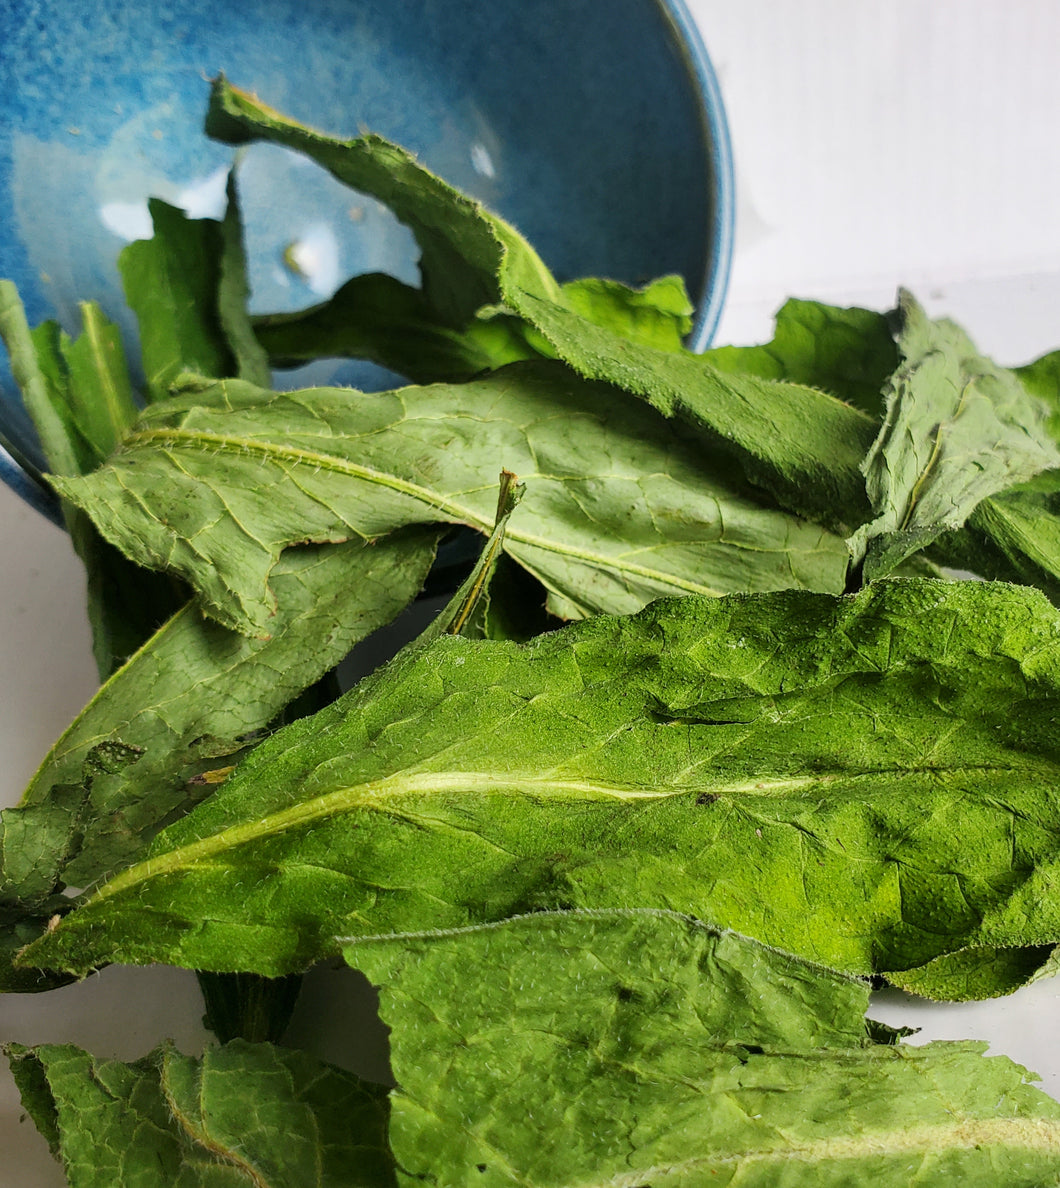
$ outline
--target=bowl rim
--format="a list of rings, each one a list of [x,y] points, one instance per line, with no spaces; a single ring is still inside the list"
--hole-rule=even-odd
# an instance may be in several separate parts
[[[699,279],[700,293],[688,342],[690,350],[700,353],[711,344],[725,303],[731,270],[735,231],[735,180],[730,132],[719,82],[699,29],[684,0],[654,0],[666,21],[698,96],[701,130],[708,157],[712,204],[709,221],[705,229],[707,260],[705,273]],[[35,469],[22,464],[0,439],[0,481],[41,514],[60,527],[66,526],[59,500]]]
[[[713,185],[713,206],[707,230],[708,264],[702,279],[702,296],[696,304],[696,313],[688,344],[691,350],[701,352],[710,345],[720,320],[728,290],[735,240],[735,177],[731,139],[721,88],[699,28],[684,0],[656,0],[669,17],[700,96],[700,108]]]

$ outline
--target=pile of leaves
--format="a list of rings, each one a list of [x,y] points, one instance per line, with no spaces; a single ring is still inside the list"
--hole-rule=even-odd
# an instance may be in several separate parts
[[[119,263],[140,330],[144,384],[135,395],[116,328],[91,304],[75,341],[50,322],[30,330],[12,285],[0,282],[0,330],[87,578],[101,689],[47,755],[20,803],[0,816],[0,989],[40,992],[111,963],[166,963],[198,970],[219,1044],[197,1060],[166,1046],[128,1065],[66,1046],[7,1047],[25,1105],[78,1188],[91,1185],[605,1185],[1060,1184],[1060,1109],[1020,1067],[969,1042],[912,1046],[865,1015],[871,978],[936,999],[991,998],[1051,972],[1060,935],[1060,614],[1060,353],[1012,371],[985,360],[952,322],[931,320],[908,293],[891,315],[789,301],[767,346],[687,352],[691,307],[677,277],[636,290],[605,279],[558,283],[520,234],[376,135],[341,142],[299,125],[217,79],[206,131],[231,144],[263,140],[301,152],[408,224],[422,251],[419,289],[378,274],[355,277],[325,303],[296,314],[250,317],[236,184],[223,221],[197,220],[153,202],[154,238],[127,246]],[[318,961],[344,959],[379,987],[396,1085],[384,1088],[279,1043],[302,973]],[[398,617],[425,588],[456,591],[425,633],[340,697],[332,671],[354,645]],[[336,355],[370,359],[413,381],[392,391],[272,390],[274,369]]]

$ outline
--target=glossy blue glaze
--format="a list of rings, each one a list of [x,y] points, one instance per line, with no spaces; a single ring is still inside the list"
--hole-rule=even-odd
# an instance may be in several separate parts
[[[78,300],[93,298],[121,324],[134,351],[134,324],[123,302],[114,262],[124,242],[149,233],[145,200],[155,194],[198,215],[219,214],[231,148],[207,141],[201,131],[210,77],[223,70],[233,82],[301,120],[340,135],[368,127],[411,148],[433,170],[495,208],[525,234],[560,278],[603,274],[637,284],[672,270],[683,274],[700,305],[693,345],[706,346],[719,314],[727,278],[733,223],[732,174],[722,105],[710,63],[682,0],[326,0],[258,0],[245,6],[197,0],[102,5],[86,0],[0,0],[0,274],[17,282],[32,323],[55,316],[70,333],[79,331]],[[412,237],[373,201],[360,201],[314,166],[269,145],[244,149],[240,175],[255,310],[294,309],[320,300],[352,273],[378,269],[417,281]],[[41,458],[9,375],[0,374],[0,428],[30,467]],[[388,386],[389,376],[348,361],[288,374],[286,384],[340,382],[368,388]],[[4,479],[34,503],[32,482],[8,459],[0,459]],[[302,272],[284,263],[284,250],[297,243]]]

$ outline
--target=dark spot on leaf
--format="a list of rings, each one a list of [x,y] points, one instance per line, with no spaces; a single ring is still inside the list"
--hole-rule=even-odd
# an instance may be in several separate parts
[[[617,990],[616,995],[619,1001],[624,1002],[634,1001],[637,997],[636,992],[630,988],[623,986],[619,986]]]
[[[481,1163],[476,1165],[477,1170],[482,1173],[486,1172],[487,1168],[487,1164]]]
[[[720,798],[719,794],[711,793],[705,793],[699,795],[696,799],[696,805],[707,805],[712,804]]]

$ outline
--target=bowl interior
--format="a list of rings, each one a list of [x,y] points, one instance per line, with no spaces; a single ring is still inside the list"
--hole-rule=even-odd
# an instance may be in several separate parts
[[[103,6],[84,0],[18,0],[0,7],[0,273],[18,284],[32,323],[53,316],[71,333],[79,330],[78,300],[95,298],[136,344],[133,321],[123,301],[114,261],[125,242],[151,234],[146,199],[154,194],[199,216],[220,214],[232,148],[208,141],[201,131],[210,77],[218,73],[299,119],[341,136],[369,128],[410,147],[429,167],[500,212],[525,234],[560,278],[598,274],[637,284],[672,270],[683,274],[702,309],[696,338],[707,339],[727,270],[732,217],[724,123],[709,67],[678,0],[332,0],[261,0],[245,5],[199,0]],[[372,200],[360,200],[314,165],[272,146],[243,149],[239,172],[255,311],[295,309],[321,300],[353,273],[378,269],[416,283],[416,253],[411,235]],[[41,459],[9,374],[0,374],[0,417],[5,434],[34,463]],[[284,383],[341,382],[368,388],[387,386],[390,378],[365,365],[328,363]],[[290,267],[290,246],[297,245],[299,268]]]

